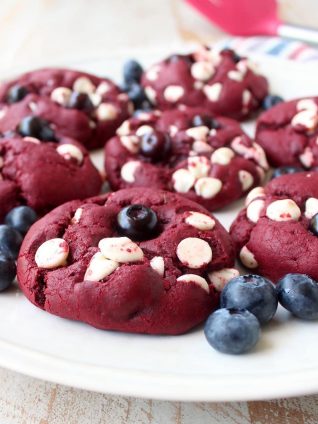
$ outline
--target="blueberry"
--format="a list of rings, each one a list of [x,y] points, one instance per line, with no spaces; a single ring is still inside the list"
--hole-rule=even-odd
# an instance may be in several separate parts
[[[269,95],[265,97],[262,104],[262,108],[265,110],[267,110],[271,108],[279,103],[283,102],[285,100],[281,97],[276,95]]]
[[[23,239],[21,234],[16,230],[12,228],[7,225],[0,225],[0,255],[12,259],[17,259],[19,251]]]
[[[55,136],[53,130],[49,126],[49,122],[39,117],[35,116],[28,116],[23,118],[18,127],[18,132],[23,136],[28,136],[37,138],[41,140],[50,141],[56,141]]]
[[[68,105],[69,108],[74,109],[81,110],[89,112],[93,110],[94,106],[89,97],[86,93],[72,92]]]
[[[119,232],[124,235],[131,238],[138,240],[148,239],[152,237],[156,232],[158,224],[157,214],[150,208],[147,207],[140,204],[133,204],[122,209],[119,213],[117,217],[117,221]]]
[[[195,127],[202,126],[206,126],[210,129],[217,129],[221,128],[221,126],[219,122],[214,118],[208,116],[200,115],[195,115],[192,120],[191,126],[192,125]]]
[[[309,226],[310,231],[316,236],[318,236],[318,213],[311,218]]]
[[[182,61],[190,65],[194,62],[193,61],[191,57],[191,55],[187,55],[173,54],[167,58],[167,61],[171,63],[176,63],[180,61]]]
[[[204,332],[207,340],[211,346],[222,353],[233,354],[240,354],[249,351],[255,346],[259,339],[260,335],[260,325],[257,319],[253,314],[246,310],[228,309],[219,309],[209,316],[204,328]]]
[[[127,93],[129,98],[133,103],[136,109],[140,109],[144,101],[147,101],[147,98],[143,88],[140,84],[136,83],[134,83],[129,86]]]
[[[28,89],[26,87],[17,85],[15,85],[11,87],[7,95],[7,100],[10,104],[18,102],[24,99],[29,93]]]
[[[238,55],[235,51],[229,48],[225,48],[220,52],[230,56],[233,60],[236,64],[237,63],[241,60],[242,60],[242,57]]]
[[[279,281],[276,288],[278,295],[278,299],[282,306],[292,313],[296,317],[307,320],[313,320],[318,318],[318,285],[316,281],[304,274],[287,274],[281,279]]]
[[[237,277],[234,278],[227,283],[221,294],[221,307],[225,308],[246,309],[256,316],[261,324],[268,322],[274,315],[276,311],[278,302],[275,287],[272,282],[258,275],[252,275],[250,274]]]
[[[272,174],[271,179],[272,179],[288,174],[292,174],[300,172],[304,172],[304,169],[300,167],[294,166],[283,166],[274,170],[274,171]]]
[[[6,216],[4,220],[5,224],[13,228],[18,231],[23,235],[27,233],[32,224],[37,220],[37,215],[35,211],[31,208],[27,206],[19,206],[12,209]]]
[[[1,255],[0,256],[0,292],[3,291],[9,287],[12,283],[16,275],[16,265],[14,259],[6,258],[5,256]]]
[[[170,138],[168,135],[158,131],[152,131],[154,132],[147,133],[142,136],[140,146],[140,153],[144,156],[150,158],[154,162],[163,159],[170,149],[171,143]]]
[[[140,82],[143,71],[143,69],[141,65],[135,60],[128,60],[124,65],[123,70],[123,74],[125,83],[130,84],[135,82],[139,83]]]

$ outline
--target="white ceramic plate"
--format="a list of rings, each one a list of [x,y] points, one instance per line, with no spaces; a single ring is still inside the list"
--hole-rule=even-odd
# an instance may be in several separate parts
[[[240,356],[223,355],[214,351],[205,340],[202,329],[198,329],[186,335],[174,337],[165,337],[124,334],[97,330],[87,325],[58,318],[36,308],[26,300],[18,289],[0,294],[0,365],[35,377],[81,388],[108,393],[160,399],[191,401],[227,401],[261,399],[313,393],[318,391],[318,323],[307,323],[291,319],[285,311],[279,310],[274,321],[263,332],[261,341],[253,353]],[[304,65],[257,57],[260,69],[269,76],[273,91],[287,98],[318,93],[317,65]],[[74,63],[69,65],[114,77],[118,76],[122,57],[98,60],[93,63]],[[227,228],[242,204],[238,202],[234,206],[216,214]],[[138,55],[145,62],[152,62],[154,56]],[[94,160],[101,165],[101,153],[94,153]]]

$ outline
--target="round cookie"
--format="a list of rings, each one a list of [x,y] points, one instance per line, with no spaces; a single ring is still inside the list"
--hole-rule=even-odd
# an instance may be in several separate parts
[[[213,50],[207,47],[202,46],[196,51],[186,55],[175,54],[152,66],[143,74],[142,81],[146,94],[151,102],[160,109],[172,109],[180,105],[185,105],[194,107],[201,106],[216,114],[238,119],[245,119],[253,112],[260,108],[262,101],[268,93],[268,84],[266,79],[256,73],[255,68],[247,58],[238,56],[234,51],[227,49],[220,51]]]
[[[234,250],[229,235],[219,222],[200,206],[175,194],[153,189],[136,188],[111,193],[84,201],[72,201],[57,208],[34,224],[24,240],[19,256],[17,273],[20,287],[31,302],[49,312],[65,318],[82,321],[102,329],[154,334],[177,334],[185,332],[203,321],[218,304],[218,294],[210,280],[219,282],[221,277],[230,274],[234,261]]]
[[[317,142],[318,134],[318,97],[311,97],[282,102],[265,112],[258,118],[255,140],[264,148],[271,166],[299,166],[308,169],[318,166],[318,146]]]
[[[66,201],[96,195],[100,192],[102,181],[100,174],[94,166],[85,148],[71,139],[64,138],[59,143],[43,142],[34,138],[27,137],[23,138],[0,139],[0,223],[13,207],[22,204],[30,206],[40,215],[45,213]]]
[[[235,244],[238,256],[243,264],[254,273],[261,274],[275,282],[287,273],[302,273],[310,275],[314,279],[318,279],[318,264],[317,260],[318,248],[318,238],[314,231],[312,219],[318,212],[318,173],[301,172],[296,174],[286,175],[276,178],[264,187],[258,187],[251,191],[247,197],[245,209],[241,211],[231,227],[230,233]]]
[[[263,176],[268,167],[265,155],[261,147],[252,141],[242,130],[239,123],[229,118],[216,117],[202,108],[184,108],[171,111],[164,111],[144,112],[124,122],[117,131],[117,136],[111,139],[105,147],[105,167],[110,185],[114,190],[138,186],[158,188],[176,192],[188,198],[201,204],[209,210],[215,210],[230,203],[239,198],[256,185],[260,184]]]
[[[99,77],[84,72],[66,69],[47,68],[26,73],[14,80],[8,81],[0,86],[0,134],[15,132],[22,119],[27,116],[38,116],[48,121],[57,138],[64,136],[72,138],[83,144],[86,148],[91,149],[102,147],[109,138],[114,135],[116,128],[132,113],[132,105],[128,98],[127,94],[122,92],[115,84],[108,79]]]

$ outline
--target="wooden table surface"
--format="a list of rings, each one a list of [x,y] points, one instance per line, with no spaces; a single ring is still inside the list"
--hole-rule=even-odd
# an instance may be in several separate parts
[[[225,35],[179,0],[0,0],[0,73],[14,73],[37,66],[92,59],[111,52],[144,46],[153,48],[172,45],[181,41],[202,41],[211,42]],[[263,402],[217,403],[188,403],[153,401],[105,395],[75,389],[30,378],[8,370],[0,369],[0,424],[161,424],[221,423],[232,424],[270,424],[274,423],[301,424],[316,424],[318,420],[318,396],[276,400]],[[318,10],[316,0],[280,0],[280,7],[283,15],[296,22],[315,23],[313,17],[317,16]]]

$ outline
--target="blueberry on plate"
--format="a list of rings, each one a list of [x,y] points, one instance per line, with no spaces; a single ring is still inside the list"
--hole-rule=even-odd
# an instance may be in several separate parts
[[[49,122],[39,117],[35,116],[28,116],[23,118],[20,123],[17,130],[22,136],[26,136],[38,138],[41,140],[50,141],[56,141],[55,136],[53,130],[49,127]]]
[[[277,308],[278,302],[276,290],[272,282],[258,275],[246,274],[248,275],[239,276],[234,278],[227,283],[222,292],[220,302],[222,308],[246,309],[254,315],[255,315],[261,324],[264,324],[271,320],[275,313]]]
[[[304,274],[287,274],[281,279],[279,281],[276,288],[280,304],[295,316],[305,320],[314,320],[318,318],[318,285],[316,281]]]
[[[150,239],[155,233],[157,229],[158,221],[156,213],[152,209],[140,204],[133,204],[122,209],[119,213],[117,217],[117,223],[119,231],[121,234],[136,240],[141,240]]]
[[[15,85],[11,87],[7,95],[7,100],[10,104],[18,102],[24,99],[29,93],[28,89],[26,87],[18,85]]]
[[[0,292],[3,291],[9,287],[12,283],[16,275],[16,265],[14,259],[6,258],[5,256],[1,255],[0,256]]]
[[[304,169],[300,167],[294,166],[283,166],[274,170],[272,174],[271,179],[274,179],[281,176],[288,174],[292,174],[300,172],[304,172]]]
[[[27,206],[19,206],[12,209],[6,216],[4,220],[5,224],[13,228],[18,231],[23,235],[25,235],[31,226],[37,219],[37,215],[35,211],[31,208]]]
[[[255,346],[259,339],[260,335],[260,326],[259,322],[255,316],[247,310],[227,309],[219,309],[210,315],[204,326],[204,331],[206,339],[213,348],[223,353],[232,354],[240,354],[249,351]]]
[[[125,83],[127,84],[131,84],[135,82],[138,83],[140,82],[143,71],[143,69],[139,62],[135,60],[130,60],[126,62],[125,63],[123,69],[123,74]]]
[[[271,108],[279,103],[283,102],[284,100],[283,98],[277,95],[269,95],[265,97],[262,104],[262,108],[265,110],[267,110]]]
[[[6,258],[15,259],[18,257],[19,250],[23,240],[23,238],[21,234],[13,228],[12,228],[7,225],[0,225],[0,255]]]

